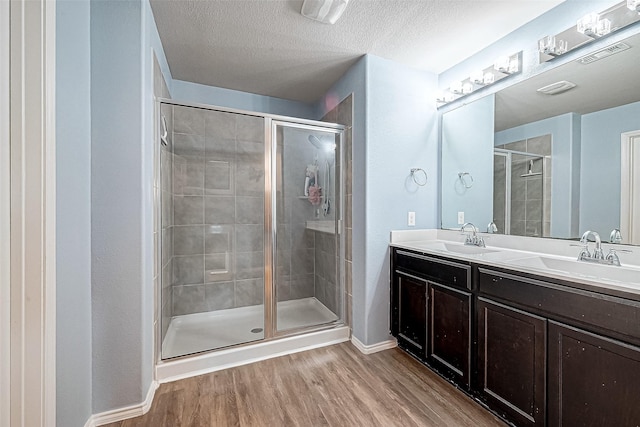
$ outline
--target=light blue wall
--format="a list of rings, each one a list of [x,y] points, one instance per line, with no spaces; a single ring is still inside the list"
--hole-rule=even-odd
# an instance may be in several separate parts
[[[574,113],[569,113],[535,122],[495,133],[495,146],[548,134],[552,135],[552,163],[551,232],[551,236],[560,238],[575,237],[579,234],[578,213],[580,201],[580,122],[581,116]]]
[[[145,253],[147,249],[142,236],[146,219],[142,205],[147,195],[143,190],[144,165],[142,140],[144,136],[142,114],[143,106],[142,33],[143,6],[139,0],[110,2],[95,0],[91,2],[91,66],[92,70],[91,91],[92,121],[92,258],[93,412],[98,413],[142,402],[147,392],[144,384],[147,374],[143,366],[152,362],[144,360],[148,340],[152,340],[152,330],[148,329],[144,316],[147,281]]]
[[[435,75],[412,69],[368,54],[350,69],[317,105],[318,117],[322,116],[350,93],[354,93],[353,165],[353,335],[367,346],[389,339],[389,230],[407,229],[407,211],[416,211],[416,228],[434,228],[437,222],[438,159],[437,128],[434,99],[436,83]],[[429,183],[424,187],[418,187],[410,181],[409,170],[415,167],[423,168],[429,175]]]
[[[56,4],[56,152],[56,250],[57,254],[56,273],[57,320],[56,329],[56,417],[58,426],[83,426],[92,413],[91,280],[91,146],[90,51],[90,4],[88,0],[58,0]]]
[[[352,213],[353,217],[352,256],[352,327],[354,336],[362,341],[366,335],[366,289],[365,285],[366,233],[366,206],[365,185],[367,126],[367,89],[366,85],[367,73],[367,58],[363,57],[342,76],[338,81],[316,105],[317,119],[321,118],[347,96],[353,93],[353,110],[354,114],[352,132],[353,157],[352,184]]]
[[[619,107],[604,110],[582,116],[581,186],[582,190],[580,202],[580,230],[594,230],[604,237],[608,236],[612,229],[620,227],[621,176],[620,172],[621,160],[621,133],[640,129],[640,101]]]
[[[446,113],[442,118],[442,167],[441,187],[442,219],[442,228],[458,228],[458,212],[464,212],[464,222],[471,222],[482,231],[486,231],[486,225],[493,221],[493,156],[494,134],[494,96],[490,95],[472,103]],[[471,175],[473,183],[467,175],[467,187],[470,183],[472,188],[467,188],[457,174],[467,172]]]
[[[293,101],[234,90],[210,86],[178,80],[173,80],[170,88],[173,98],[179,101],[190,102],[271,114],[288,116],[300,118],[313,119],[317,116],[313,105],[301,102]]]
[[[438,160],[437,116],[434,102],[437,84],[436,75],[414,69],[371,55],[367,55],[367,100],[366,183],[366,263],[365,336],[361,340],[366,346],[389,339],[389,231],[407,229],[407,211],[416,211],[416,228],[433,228],[437,226]],[[410,169],[416,167],[423,168],[431,177],[426,186],[418,188],[409,181]]]

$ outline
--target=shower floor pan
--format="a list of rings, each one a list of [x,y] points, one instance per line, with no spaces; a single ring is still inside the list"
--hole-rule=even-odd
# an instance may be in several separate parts
[[[162,358],[165,359],[229,346],[263,339],[264,317],[263,305],[253,306],[178,316],[172,318],[162,346]],[[314,297],[301,299],[277,302],[277,324],[278,330],[285,330],[329,323],[338,319],[335,314]]]

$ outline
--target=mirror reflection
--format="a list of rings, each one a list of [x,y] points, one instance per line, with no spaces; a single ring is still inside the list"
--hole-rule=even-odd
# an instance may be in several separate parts
[[[637,77],[637,66],[640,62],[640,33],[608,48],[606,53],[591,54],[511,86],[477,101],[445,113],[442,122],[442,228],[459,228],[463,222],[471,222],[482,231],[493,229],[502,234],[576,239],[586,230],[595,230],[607,241],[613,229],[620,229],[623,243],[640,245],[640,117],[640,81]],[[460,175],[463,171],[473,176],[473,185],[468,189]],[[539,89],[550,87],[546,92]]]

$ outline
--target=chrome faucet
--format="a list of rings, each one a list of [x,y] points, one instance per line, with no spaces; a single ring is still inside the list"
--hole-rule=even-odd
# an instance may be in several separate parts
[[[622,243],[622,239],[621,232],[619,229],[616,228],[612,230],[610,236],[610,243],[617,244],[618,244]]]
[[[469,222],[464,224],[461,228],[461,232],[465,233],[465,229],[469,226],[471,227],[471,232],[467,233],[465,238],[464,245],[470,245],[482,247],[485,247],[485,243],[483,238],[481,236],[477,236],[477,228],[471,223]]]
[[[498,229],[494,221],[493,221],[489,223],[487,227],[487,233],[491,234],[499,232],[498,231]]]
[[[588,230],[581,236],[580,242],[585,245],[585,249],[580,253],[579,260],[586,260],[583,258],[590,258],[594,260],[604,260],[604,256],[601,245],[601,239],[598,233],[594,231]],[[590,254],[588,250],[588,239],[590,236],[594,238],[595,242],[595,248],[593,254]]]
[[[582,261],[608,265],[620,266],[620,260],[616,252],[632,252],[624,249],[610,249],[608,254],[605,256],[602,249],[600,236],[595,232],[590,230],[585,232],[580,240],[582,248],[578,256],[578,261]],[[593,254],[591,254],[588,248],[588,239],[590,236],[594,238],[595,242],[595,248]],[[614,235],[616,230],[611,232],[612,242],[615,240]]]

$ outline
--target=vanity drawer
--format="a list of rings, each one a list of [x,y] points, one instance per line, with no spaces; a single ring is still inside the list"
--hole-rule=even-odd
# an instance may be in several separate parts
[[[471,267],[464,264],[410,252],[403,250],[395,249],[395,268],[410,272],[414,275],[448,285],[471,290]]]
[[[480,267],[479,272],[479,291],[481,295],[491,297],[535,313],[542,314],[552,319],[573,323],[597,332],[605,332],[618,338],[635,343],[640,345],[640,302],[613,296],[598,293],[540,280],[521,277],[507,273]]]

